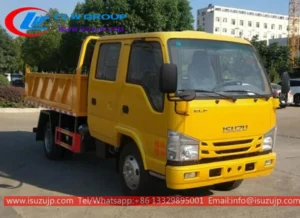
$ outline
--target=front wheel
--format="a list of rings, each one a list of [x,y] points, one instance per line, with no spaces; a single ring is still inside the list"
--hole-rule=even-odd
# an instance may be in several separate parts
[[[148,193],[149,189],[149,185],[150,177],[151,177],[148,173],[144,168],[142,158],[138,149],[134,143],[130,142],[124,145],[125,147],[121,149],[119,165],[119,170],[124,191],[126,194],[131,196],[144,195]]]
[[[229,182],[228,182],[217,184],[214,185],[214,189],[216,190],[223,191],[229,191],[233,190],[237,188],[241,185],[243,180],[237,180]]]

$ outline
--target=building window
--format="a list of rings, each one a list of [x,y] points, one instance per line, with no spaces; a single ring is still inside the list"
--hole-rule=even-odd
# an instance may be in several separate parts
[[[266,38],[267,38],[267,33],[264,33],[263,37]]]
[[[248,21],[248,26],[251,27],[252,27],[252,21]]]
[[[221,11],[221,8],[215,8],[216,11]]]
[[[197,26],[201,25],[200,24],[199,20],[197,20]]]
[[[268,27],[267,23],[264,23],[264,28],[267,29]]]
[[[275,29],[275,24],[272,24],[271,27],[271,29]]]
[[[227,33],[227,29],[225,28],[223,28],[223,32],[226,33]]]
[[[238,11],[236,10],[234,10],[233,13],[238,13]]]
[[[206,14],[206,12],[202,12],[202,16],[205,16]]]
[[[235,25],[235,21],[236,23],[235,19],[232,19],[232,23],[231,21],[232,25]]]
[[[204,16],[202,20],[205,21],[205,17]]]
[[[239,33],[239,36],[242,37],[243,36],[243,32],[242,29]]]
[[[156,42],[136,42],[132,44],[131,49],[128,67],[127,73],[127,77],[126,82],[128,83],[137,85],[142,87],[144,90],[152,107],[156,111],[161,112],[163,111],[164,95],[159,88],[159,82],[160,68],[163,63],[163,59],[161,47],[160,43]]]
[[[119,59],[121,47],[121,43],[105,43],[100,46],[100,50],[98,59],[97,70],[95,77],[96,79],[112,81],[115,81],[116,79],[117,72]]]
[[[198,17],[200,15],[200,11],[198,11]]]
[[[243,26],[244,25],[244,21],[242,20],[240,20],[240,26]]]
[[[220,17],[216,17],[216,21],[219,22],[220,22]]]
[[[258,22],[256,22],[256,27],[259,28],[260,27],[260,23]]]
[[[235,35],[235,29],[232,29],[231,32],[232,35]]]
[[[282,25],[279,25],[279,30],[282,30]]]
[[[227,18],[223,18],[223,22],[226,23],[227,23]]]
[[[219,27],[216,27],[215,30],[215,32],[219,32]]]

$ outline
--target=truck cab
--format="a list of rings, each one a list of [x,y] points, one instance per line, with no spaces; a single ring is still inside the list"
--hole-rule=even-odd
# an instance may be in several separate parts
[[[247,40],[193,31],[189,32],[165,32],[107,36],[97,39],[88,76],[84,77],[77,72],[77,80],[82,82],[76,99],[76,107],[81,108],[81,113],[73,113],[72,129],[61,126],[58,120],[52,130],[52,147],[56,148],[63,145],[64,149],[72,150],[72,146],[81,147],[72,151],[83,151],[82,147],[89,146],[82,140],[88,135],[92,139],[97,156],[104,158],[113,156],[117,162],[117,166],[125,192],[130,195],[138,195],[147,192],[153,176],[165,180],[167,188],[179,190],[210,186],[224,190],[231,190],[238,187],[244,179],[269,175],[274,169],[276,158],[274,151],[276,136],[276,112],[279,102],[273,95],[270,82],[255,50]],[[57,132],[64,134],[75,134],[74,138],[80,142],[69,145],[62,144]],[[39,131],[40,139],[49,142],[50,135]],[[53,100],[42,101],[53,105]],[[56,89],[62,96],[65,92]],[[78,70],[83,61],[79,61]]]

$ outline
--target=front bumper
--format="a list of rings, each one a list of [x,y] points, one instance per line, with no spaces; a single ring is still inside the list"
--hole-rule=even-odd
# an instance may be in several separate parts
[[[233,160],[223,161],[206,164],[201,164],[185,166],[166,166],[166,183],[168,188],[173,189],[188,189],[202,187],[230,181],[256,177],[261,176],[265,176],[271,174],[274,169],[276,162],[276,153],[271,153],[269,154],[252,157]],[[192,173],[195,172],[197,177],[191,178],[185,178],[185,173]],[[265,161],[271,161],[271,164],[265,165]]]

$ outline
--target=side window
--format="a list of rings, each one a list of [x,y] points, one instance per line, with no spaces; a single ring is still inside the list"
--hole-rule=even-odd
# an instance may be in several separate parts
[[[139,85],[143,87],[154,110],[161,112],[163,111],[164,98],[164,94],[159,90],[159,78],[160,68],[163,63],[162,51],[161,48],[160,43],[156,42],[135,42],[132,44],[129,62],[126,82],[129,83]]]
[[[121,43],[106,43],[100,45],[97,67],[97,71],[95,77],[97,79],[112,81],[115,81],[116,79],[117,72],[119,59],[121,46]]]
[[[293,87],[300,86],[300,81],[295,80],[291,80],[290,82],[290,86]]]

